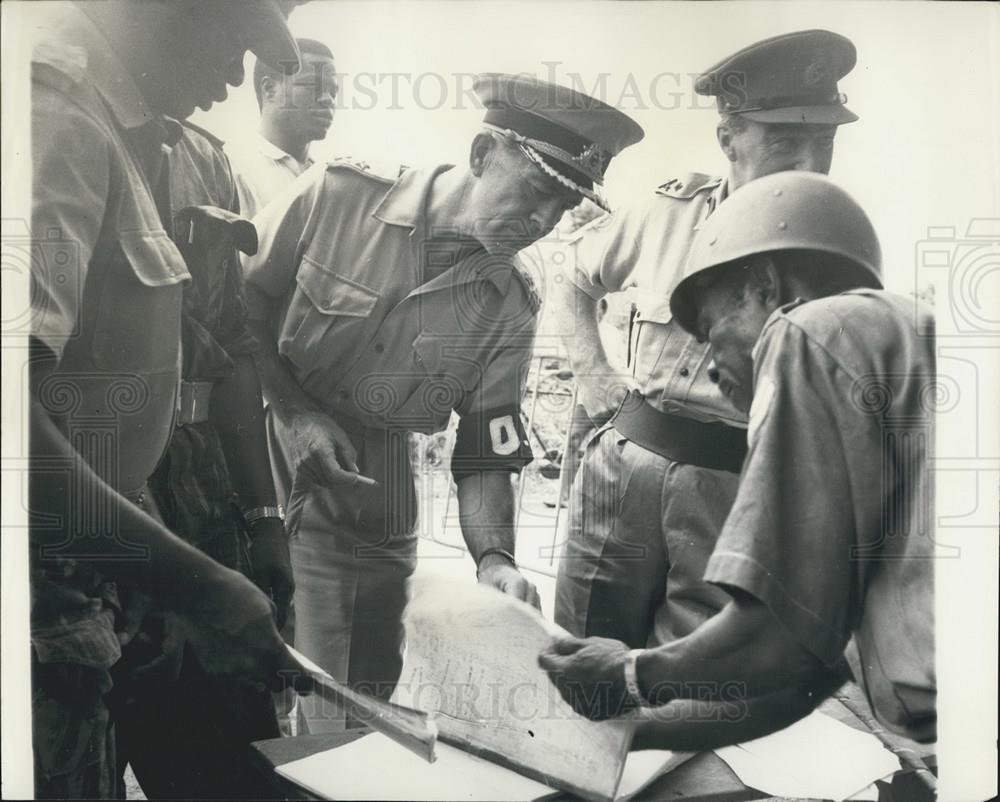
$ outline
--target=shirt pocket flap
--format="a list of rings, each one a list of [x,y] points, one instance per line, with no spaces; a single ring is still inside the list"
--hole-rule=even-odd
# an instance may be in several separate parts
[[[134,273],[141,283],[150,287],[156,287],[173,285],[191,278],[184,259],[174,243],[164,231],[120,231],[118,235],[122,250]]]
[[[655,323],[664,324],[670,323],[673,318],[670,308],[669,301],[669,296],[665,299],[654,299],[644,298],[637,301],[637,307],[639,315],[639,320],[643,320]]]
[[[296,278],[297,284],[316,309],[321,314],[334,316],[366,317],[371,314],[380,297],[378,292],[358,282],[327,269],[307,256],[303,256],[303,260]]]

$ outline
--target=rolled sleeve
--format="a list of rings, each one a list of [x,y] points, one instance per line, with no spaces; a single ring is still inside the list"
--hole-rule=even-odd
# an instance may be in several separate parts
[[[99,123],[61,94],[43,84],[34,83],[32,94],[32,153],[33,175],[30,257],[32,334],[59,356],[77,328],[87,270],[102,228],[111,179],[110,170],[111,159],[107,149],[108,138]]]
[[[761,348],[755,372],[755,396],[749,422],[749,450],[736,500],[706,570],[705,581],[745,591],[765,604],[781,625],[805,648],[830,666],[839,660],[848,641],[859,608],[857,563],[850,554],[856,539],[856,525],[850,480],[836,413],[829,400],[837,397],[837,387],[851,384],[826,355],[795,328],[780,321],[767,331],[768,343]]]
[[[570,246],[566,275],[575,286],[595,301],[607,294],[627,289],[635,283],[635,271],[639,259],[641,235],[644,216],[642,209],[631,210],[620,209],[595,220],[582,228]]]
[[[271,299],[283,298],[295,280],[303,242],[308,238],[311,219],[322,196],[325,183],[325,168],[320,164],[305,173],[269,204],[253,219],[258,235],[258,252],[252,256],[244,255],[242,262],[246,283]],[[251,293],[248,308],[250,319],[263,319],[268,311],[257,308]]]

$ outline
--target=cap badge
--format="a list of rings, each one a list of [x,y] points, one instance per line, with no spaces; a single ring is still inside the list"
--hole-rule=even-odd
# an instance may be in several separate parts
[[[829,81],[830,73],[828,66],[823,62],[814,62],[805,69],[803,76],[803,80],[806,86],[811,87]]]
[[[579,165],[587,169],[591,172],[602,176],[610,159],[595,143],[591,143],[584,148],[578,156],[574,157],[574,161]]]

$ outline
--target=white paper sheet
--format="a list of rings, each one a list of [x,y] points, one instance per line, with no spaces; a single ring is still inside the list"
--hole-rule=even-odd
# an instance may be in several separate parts
[[[554,789],[444,743],[438,743],[436,763],[429,764],[378,733],[373,733],[342,746],[276,767],[278,774],[325,799],[336,800],[510,800],[514,802],[527,802],[558,793]],[[659,776],[689,759],[693,753],[677,753],[659,749],[629,753],[617,798],[624,800],[639,792]]]
[[[811,715],[777,733],[739,745],[714,750],[725,761],[745,785],[775,796],[799,797],[842,800],[900,769],[899,761],[874,735],[854,729],[815,710]]]
[[[670,771],[696,755],[692,752],[675,752],[667,750],[643,750],[628,753],[616,797],[616,802],[625,802],[639,793],[660,776]]]
[[[376,732],[342,746],[276,767],[277,773],[327,800],[510,800],[514,802],[526,802],[553,793],[551,788],[444,743],[438,743],[436,749],[437,760],[430,764]]]
[[[627,720],[595,722],[581,717],[566,703],[537,662],[538,655],[556,637],[568,634],[528,605],[480,584],[426,578],[411,580],[411,598],[404,615],[407,639],[403,670],[393,701],[435,714],[440,737],[471,752],[496,756],[515,770],[583,796],[611,800],[615,795],[632,737],[633,723]]]

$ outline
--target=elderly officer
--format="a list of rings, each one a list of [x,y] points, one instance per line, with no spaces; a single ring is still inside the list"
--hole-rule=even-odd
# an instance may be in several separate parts
[[[685,277],[673,293],[669,307],[679,324],[710,346],[709,376],[735,407],[749,413],[748,454],[737,496],[704,576],[731,598],[724,609],[689,635],[657,649],[629,651],[625,644],[605,639],[559,641],[540,660],[578,708],[598,717],[618,709],[688,698],[713,688],[717,698],[752,697],[742,715],[708,717],[710,704],[673,703],[644,725],[646,742],[689,750],[752,738],[780,728],[805,715],[842,681],[846,662],[882,724],[915,740],[934,740],[936,727],[933,631],[933,490],[928,468],[933,441],[935,378],[933,317],[915,301],[880,291],[881,254],[871,222],[851,197],[825,177],[787,172],[764,178],[738,191],[703,227],[693,243]],[[590,707],[584,697],[599,687],[609,692]]]
[[[246,261],[250,315],[260,320],[261,374],[267,399],[273,461],[286,494],[297,592],[295,644],[335,676],[387,696],[399,677],[405,578],[415,569],[415,502],[406,433],[441,431],[454,410],[461,416],[453,461],[463,533],[481,581],[537,605],[537,592],[515,565],[511,475],[532,459],[519,408],[536,322],[538,298],[512,259],[514,253],[549,232],[564,212],[595,192],[613,155],[642,137],[642,129],[626,115],[582,94],[525,77],[489,74],[476,79],[475,90],[487,109],[482,131],[474,137],[465,169],[445,165],[381,175],[350,162],[335,161],[298,180],[298,191],[283,195],[255,219],[261,238],[259,253]],[[304,712],[311,730],[337,726],[314,710]]]
[[[592,224],[575,246],[574,273],[555,297],[574,336],[570,349],[583,406],[601,423],[620,405],[622,384],[635,389],[616,417],[589,442],[571,500],[569,529],[557,581],[555,620],[576,636],[600,635],[618,638],[634,647],[664,643],[687,634],[726,604],[725,594],[701,581],[704,567],[733,499],[745,450],[745,417],[713,389],[706,375],[707,349],[679,328],[667,305],[697,229],[733,191],[756,178],[782,170],[830,171],[836,126],[858,119],[846,107],[835,83],[855,65],[855,48],[844,36],[815,30],[782,35],[753,44],[706,71],[695,83],[696,92],[716,96],[721,117],[716,131],[719,144],[731,165],[726,179],[694,174],[666,182],[641,208],[619,211]],[[602,295],[638,287],[631,377],[615,376],[597,332],[595,308]]]
[[[183,633],[206,671],[256,682],[292,664],[275,629],[268,600],[249,581],[176,538],[160,524],[145,485],[164,450],[173,426],[181,339],[182,288],[191,277],[181,253],[170,239],[169,154],[181,127],[165,115],[184,119],[198,104],[206,108],[242,79],[242,59],[248,47],[267,60],[296,59],[295,48],[277,4],[268,0],[248,4],[228,1],[208,4],[118,2],[52,5],[36,17],[32,77],[32,233],[43,257],[32,262],[31,399],[31,509],[39,513],[31,528],[32,735],[36,797],[114,798],[114,735],[104,697],[111,685],[109,671],[135,632],[140,608],[130,606],[131,618],[122,615],[119,590],[144,590],[180,619]]]

